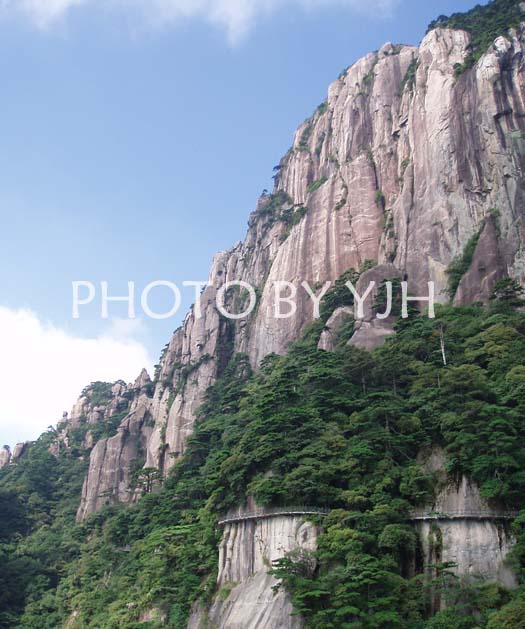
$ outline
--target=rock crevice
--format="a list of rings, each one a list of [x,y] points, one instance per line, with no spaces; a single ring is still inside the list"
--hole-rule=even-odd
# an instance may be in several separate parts
[[[438,301],[447,301],[448,267],[462,253],[468,240],[485,226],[473,262],[459,286],[457,301],[486,301],[496,280],[507,273],[520,282],[525,278],[523,247],[524,95],[522,32],[510,31],[507,37],[499,37],[475,67],[456,77],[455,66],[464,62],[469,50],[469,34],[440,27],[428,33],[419,47],[386,45],[355,63],[329,87],[327,101],[297,130],[292,147],[280,164],[273,194],[262,197],[250,218],[245,241],[214,257],[208,285],[197,300],[202,317],[194,307],[173,336],[163,356],[148,400],[135,395],[133,413],[122,422],[135,445],[125,445],[121,435],[94,449],[79,517],[84,517],[103,504],[94,493],[112,495],[125,502],[134,498],[125,486],[131,475],[131,465],[137,451],[144,449],[145,466],[160,468],[164,475],[183,452],[206,390],[220,375],[229,357],[236,352],[246,353],[255,368],[268,353],[282,354],[313,319],[313,304],[305,291],[298,290],[296,312],[288,319],[275,319],[275,282],[283,280],[315,286],[334,281],[351,268],[359,271],[367,261],[394,267],[401,278],[407,278],[411,295],[425,295],[429,281],[434,282]],[[215,301],[220,286],[241,279],[257,288],[258,305],[250,319],[230,322],[219,314]],[[354,342],[369,350],[391,333],[391,326],[364,321]],[[228,308],[242,307],[242,297],[229,294]],[[136,405],[144,405],[142,420],[137,418]],[[325,334],[322,344],[329,348],[332,341]],[[494,267],[479,262],[483,258],[496,263]]]

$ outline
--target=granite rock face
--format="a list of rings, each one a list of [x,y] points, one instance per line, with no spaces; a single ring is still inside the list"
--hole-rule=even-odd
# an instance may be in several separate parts
[[[218,586],[228,593],[227,597],[218,596],[208,610],[196,607],[189,621],[188,629],[275,629],[299,629],[304,626],[302,619],[295,615],[289,596],[281,588],[276,594],[271,589],[279,583],[268,573],[274,561],[297,549],[307,552],[316,550],[318,531],[315,525],[297,516],[277,516],[255,520],[248,520],[226,524],[219,550],[219,563]]]
[[[334,351],[339,339],[341,333],[346,325],[353,322],[354,318],[354,312],[352,307],[341,307],[336,309],[327,322],[324,329],[321,334],[318,345],[318,349],[326,351]]]
[[[20,458],[24,453],[31,442],[20,442],[22,443],[17,443],[14,447],[12,452],[10,462],[14,462]]]
[[[74,406],[69,416],[65,415],[59,427],[63,427],[78,426],[82,424],[93,426],[102,422],[106,421],[114,415],[128,408],[130,400],[137,389],[138,385],[127,385],[121,381],[113,384],[109,390],[105,389],[102,393],[95,391],[96,384],[88,386]]]
[[[500,279],[506,275],[506,269],[499,248],[499,240],[497,223],[493,217],[489,217],[483,227],[478,240],[469,269],[461,279],[454,300],[454,305],[463,305],[478,301],[488,303],[494,286]]]
[[[506,558],[515,541],[511,534],[508,521],[501,518],[501,513],[488,507],[479,497],[479,489],[464,479],[459,487],[451,487],[440,495],[435,510],[445,515],[442,519],[417,522],[416,527],[421,541],[425,565],[431,566],[441,562],[454,564],[454,572],[460,577],[497,581],[508,588],[516,587],[518,583],[516,575],[506,562]],[[445,514],[463,513],[472,514],[464,517],[447,518]]]
[[[64,412],[61,420],[57,426],[57,437],[50,446],[49,451],[57,458],[61,450],[70,448],[70,429],[85,427],[85,432],[81,446],[86,449],[91,449],[97,440],[97,436],[100,432],[99,428],[106,426],[110,422],[114,423],[116,418],[122,418],[129,409],[131,401],[136,391],[134,385],[127,385],[122,381],[118,381],[111,386],[107,383],[93,383],[84,389],[80,397],[73,407],[71,413]]]
[[[438,523],[426,522],[419,522],[416,527],[420,538],[423,555],[429,580],[437,577],[437,572],[429,566],[445,563],[454,566],[453,571],[463,582],[477,583],[484,582],[497,582],[509,590],[518,586],[518,579],[506,562],[507,556],[514,542],[506,527],[499,521],[477,520],[454,521],[450,520]],[[430,602],[432,611],[436,612],[447,607],[447,600],[440,592],[432,592]]]
[[[143,458],[147,442],[152,429],[149,419],[150,399],[143,395],[134,401],[130,412],[119,426],[117,434],[107,439],[100,440],[95,444],[90,457],[90,468],[83,485],[81,504],[77,513],[77,520],[81,521],[86,516],[109,504],[131,502],[137,498],[137,494],[133,486],[132,475],[136,468],[144,464]]]
[[[103,505],[102,495],[125,501],[135,499],[126,484],[137,459],[166,473],[184,449],[206,389],[220,376],[233,353],[246,352],[255,368],[269,352],[283,353],[313,318],[313,302],[300,284],[306,280],[313,289],[372,262],[395,270],[396,276],[407,280],[411,295],[426,295],[429,281],[435,282],[436,299],[446,302],[447,266],[462,253],[471,236],[482,232],[472,265],[458,287],[456,302],[486,300],[496,279],[505,273],[522,282],[525,275],[523,244],[525,117],[522,32],[510,31],[507,37],[499,37],[473,69],[455,77],[455,65],[463,62],[468,53],[469,35],[461,30],[437,29],[428,33],[419,47],[386,45],[355,63],[329,87],[327,100],[296,132],[292,148],[280,162],[273,194],[263,196],[251,216],[245,241],[214,257],[208,284],[163,353],[154,381],[138,388],[118,436],[94,447],[79,519]],[[257,305],[250,317],[233,321],[222,316],[215,305],[218,291],[230,281],[245,280],[257,289]],[[392,332],[390,323],[364,319],[352,343],[371,350]],[[297,286],[296,310],[287,318],[275,318],[279,304],[275,282],[289,281]],[[248,300],[244,290],[227,292],[227,310],[243,312]],[[325,334],[321,343],[328,348],[332,341]]]
[[[9,464],[14,464],[26,453],[33,442],[29,441],[27,442],[23,442],[17,443],[14,447],[12,451],[8,445],[4,445],[0,451],[0,469]]]
[[[9,446],[5,445],[0,451],[0,469],[1,469],[6,465],[8,465],[11,459],[11,452]]]
[[[504,510],[488,504],[481,496],[477,485],[464,476],[458,484],[450,483],[447,479],[445,469],[445,455],[440,449],[434,449],[424,465],[427,472],[436,472],[441,476],[442,486],[433,503],[417,511],[415,515],[420,516],[414,523],[419,536],[425,569],[430,577],[436,576],[434,565],[442,563],[450,563],[455,574],[462,579],[492,581],[500,582],[505,588],[513,588],[518,585],[517,576],[507,562],[507,556],[515,541],[510,529],[510,523]],[[432,598],[435,610],[446,607],[446,601],[437,594]],[[422,515],[433,516],[426,519],[421,518]]]
[[[370,351],[384,343],[387,338],[394,334],[394,324],[396,319],[393,315],[387,316],[389,312],[376,312],[375,304],[381,287],[383,283],[402,279],[399,270],[391,264],[380,264],[362,274],[356,285],[357,294],[362,298],[369,292],[363,306],[362,318],[356,318],[355,331],[348,344]],[[394,290],[392,286],[392,300]]]

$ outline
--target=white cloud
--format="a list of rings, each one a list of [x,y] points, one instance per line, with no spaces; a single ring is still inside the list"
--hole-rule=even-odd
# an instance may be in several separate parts
[[[378,15],[389,13],[401,0],[176,0],[0,0],[0,7],[4,14],[22,13],[40,27],[46,27],[67,15],[71,10],[86,4],[106,10],[110,8],[120,11],[133,11],[139,17],[153,25],[170,25],[189,19],[200,19],[224,29],[231,43],[236,43],[253,27],[257,19],[285,7],[299,8],[312,10],[330,7],[340,7],[356,11]]]
[[[38,26],[43,28],[62,17],[71,9],[84,3],[85,0],[4,0],[2,5],[3,11],[11,11],[16,10],[27,16]]]
[[[92,339],[75,337],[56,327],[42,322],[34,313],[28,310],[13,310],[0,306],[0,380],[2,393],[0,397],[0,447],[5,443],[12,445],[18,441],[33,440],[49,426],[57,423],[65,410],[69,411],[85,385],[97,380],[108,381],[118,380],[133,381],[144,367],[151,369],[152,361],[145,346],[134,339],[141,331],[136,321],[130,326],[125,322],[116,321],[103,336]]]

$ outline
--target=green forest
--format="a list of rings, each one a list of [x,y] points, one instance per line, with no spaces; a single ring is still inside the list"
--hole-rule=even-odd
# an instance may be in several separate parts
[[[353,303],[344,283],[360,276],[350,269],[324,298],[320,319],[309,326],[284,356],[269,355],[255,372],[244,354],[233,354],[218,381],[208,390],[185,453],[162,482],[152,469],[143,471],[143,495],[134,506],[109,505],[80,524],[74,523],[91,450],[85,448],[86,425],[69,430],[68,445],[52,455],[49,447],[58,440],[53,427],[26,449],[20,459],[0,470],[0,629],[133,629],[184,628],[193,605],[207,605],[217,596],[227,598],[228,591],[216,591],[221,516],[252,498],[262,506],[307,505],[324,509],[328,514],[310,517],[322,530],[313,558],[306,553],[290,553],[268,567],[288,593],[309,629],[525,629],[525,301],[520,287],[508,277],[497,283],[490,303],[459,307],[440,305],[434,320],[414,311],[396,323],[396,333],[381,347],[369,353],[348,345],[353,324],[341,328],[334,352],[317,350],[319,338],[335,308]],[[430,504],[443,484],[442,476],[426,471],[421,461],[438,447],[445,454],[447,483],[459,483],[465,475],[478,485],[483,498],[494,508],[520,513],[505,528],[516,539],[508,561],[520,580],[514,591],[479,579],[464,581],[455,576],[453,564],[439,563],[424,571],[420,543],[410,518],[412,509]],[[494,39],[521,20],[517,0],[497,0],[462,15],[440,16],[430,27],[462,28],[473,37],[467,61],[455,69],[458,78],[472,67]],[[449,269],[449,296],[453,296],[472,259],[478,235]],[[114,435],[125,411],[95,429],[96,439]],[[102,404],[112,392],[110,383],[96,383],[89,391]],[[434,613],[430,596],[438,591],[447,609]],[[296,216],[281,217],[293,226],[307,211],[300,206]],[[168,620],[140,618],[155,608]],[[273,196],[261,212],[277,212]],[[381,291],[378,304],[382,309],[385,294]]]
[[[478,483],[486,500],[507,509],[520,509],[525,491],[525,320],[519,288],[509,279],[499,282],[490,306],[440,307],[435,320],[422,315],[397,322],[397,334],[372,354],[347,346],[344,335],[335,353],[316,350],[324,319],[313,323],[286,356],[267,356],[259,373],[253,373],[244,355],[234,355],[221,379],[209,390],[188,449],[159,490],[144,495],[135,507],[109,507],[78,526],[73,522],[89,454],[74,446],[56,458],[47,451],[55,436],[52,430],[43,435],[17,464],[1,471],[1,627],[54,628],[62,626],[98,628],[183,627],[194,601],[209,602],[216,594],[217,548],[220,536],[219,516],[252,496],[262,505],[308,504],[327,508],[330,514],[322,519],[316,571],[307,570],[308,557],[290,555],[272,567],[311,629],[346,628],[508,629],[525,626],[525,589],[509,592],[497,585],[480,582],[463,583],[453,576],[452,566],[437,566],[432,583],[422,574],[407,574],[407,558],[417,555],[418,541],[408,518],[411,508],[429,502],[439,482],[416,462],[419,453],[435,445],[444,449],[451,482],[466,474]],[[518,541],[510,559],[520,576],[525,578],[525,510],[511,525]],[[430,618],[429,589],[441,588],[449,609]],[[141,613],[154,607],[167,612],[168,624],[138,623]],[[326,300],[323,317],[342,302],[343,291],[335,289]]]

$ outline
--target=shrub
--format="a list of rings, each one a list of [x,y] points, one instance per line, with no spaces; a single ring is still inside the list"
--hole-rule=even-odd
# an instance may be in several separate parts
[[[454,298],[463,275],[467,272],[470,267],[481,234],[482,228],[471,237],[467,243],[462,254],[453,260],[447,269],[446,272],[448,276],[448,285],[446,292],[451,300]]]
[[[478,5],[466,13],[457,13],[450,16],[441,16],[430,24],[427,32],[438,27],[466,30],[471,35],[470,51],[463,64],[456,64],[455,73],[458,77],[467,70],[473,67],[497,37],[506,34],[511,27],[518,28],[522,17],[520,6],[520,0],[493,0],[486,5]]]
[[[309,193],[313,193],[328,181],[328,177],[322,177],[319,179],[314,181],[308,186],[307,191]]]

